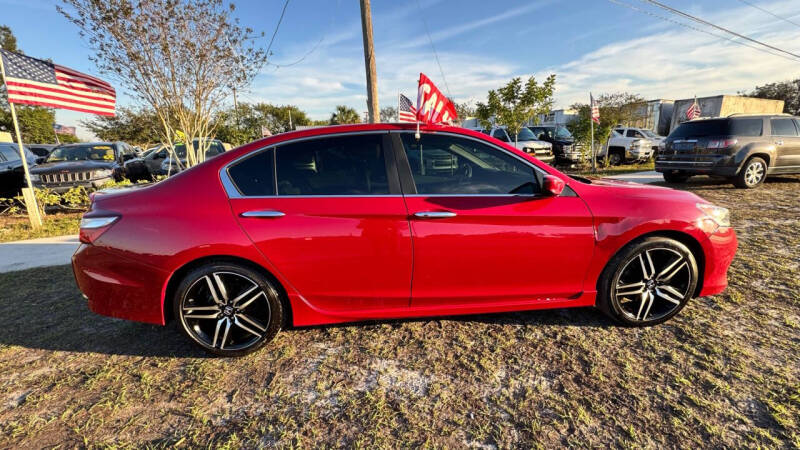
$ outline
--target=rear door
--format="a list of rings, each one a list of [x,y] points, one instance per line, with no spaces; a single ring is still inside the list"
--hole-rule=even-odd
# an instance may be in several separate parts
[[[778,171],[786,170],[790,170],[795,167],[800,168],[800,133],[797,126],[797,121],[790,117],[770,119],[771,133],[776,149],[776,160],[774,166]]]
[[[563,196],[552,197],[541,195],[542,172],[520,158],[482,141],[450,134],[423,134],[419,141],[410,133],[401,133],[402,149],[398,163],[410,217],[414,249],[412,306],[491,303],[569,298],[580,293],[594,245],[592,218],[584,202],[568,189]],[[439,158],[448,153],[455,162],[453,170],[424,170],[430,157]]]
[[[233,210],[244,230],[271,263],[313,307],[327,311],[368,310],[387,308],[408,307],[410,300],[412,249],[407,212],[400,190],[393,158],[385,158],[388,132],[311,138],[278,145],[232,163],[223,174]]]

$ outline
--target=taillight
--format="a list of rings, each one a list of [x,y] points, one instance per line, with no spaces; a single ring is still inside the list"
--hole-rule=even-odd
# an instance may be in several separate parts
[[[721,149],[728,148],[736,144],[739,141],[736,139],[724,139],[720,140],[710,140],[707,145],[707,148],[712,149]]]
[[[119,216],[106,216],[104,217],[82,217],[80,224],[80,228],[79,239],[81,243],[91,244],[101,235],[111,227],[119,218]]]

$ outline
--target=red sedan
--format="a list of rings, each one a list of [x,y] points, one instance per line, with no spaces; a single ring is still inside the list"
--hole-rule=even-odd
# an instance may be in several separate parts
[[[381,319],[595,306],[622,324],[638,326],[657,324],[677,314],[690,298],[720,293],[727,285],[727,271],[738,245],[725,208],[714,206],[692,193],[631,183],[570,177],[491,137],[458,127],[423,126],[417,139],[413,125],[382,124],[327,127],[288,133],[260,140],[226,153],[150,187],[97,194],[81,223],[81,246],[72,258],[76,280],[94,313],[157,324],[175,320],[186,335],[210,353],[241,356],[269,342],[282,327]]]

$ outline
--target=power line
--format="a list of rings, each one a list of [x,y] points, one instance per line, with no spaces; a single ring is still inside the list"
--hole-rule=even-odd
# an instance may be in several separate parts
[[[276,70],[280,68],[290,67],[298,64],[302,62],[309,56],[317,50],[327,36],[327,35],[333,28],[335,22],[334,18],[338,17],[339,11],[341,4],[341,0],[337,0],[337,6],[336,13],[331,16],[330,24],[329,25],[328,30],[314,45],[311,49],[296,60],[290,63],[283,64],[279,64],[269,63],[270,65],[274,66]]]
[[[675,20],[669,18],[618,0],[608,0],[608,1],[617,5],[626,7],[633,10],[667,22],[675,24],[694,31],[702,33],[740,45],[765,53],[770,55],[779,57],[796,62],[799,60],[782,54],[775,53],[767,49],[749,44],[723,35],[718,34]]]
[[[731,30],[704,20],[692,15],[668,6],[655,0],[639,0],[641,1],[649,3],[674,14],[684,17],[701,24],[712,27],[719,30],[754,43],[791,56],[800,59],[800,55],[779,48],[765,43],[741,34]]]
[[[420,17],[422,18],[425,30],[431,46],[438,66],[443,80],[447,91],[448,96],[452,101],[452,96],[447,82],[436,50],[432,39],[428,29],[428,25],[419,2],[419,0],[416,0],[417,6],[420,13]]]
[[[278,31],[285,14],[289,1],[290,0],[286,0],[281,13],[279,20],[273,33],[266,52],[267,58],[268,60],[270,56],[270,51],[273,43]]]
[[[778,15],[764,8],[750,2],[746,0],[739,0],[740,2],[750,6],[772,16],[780,20],[787,22],[796,26],[800,28],[800,23],[796,22],[784,17]]]

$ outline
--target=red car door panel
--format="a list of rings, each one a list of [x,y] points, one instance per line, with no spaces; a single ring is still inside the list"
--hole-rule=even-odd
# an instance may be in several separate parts
[[[412,296],[414,306],[499,301],[566,298],[580,293],[594,246],[592,220],[586,205],[577,197],[532,198],[518,197],[412,197],[406,198],[409,211],[413,213],[423,211],[448,211],[457,215],[447,218],[412,218],[412,231],[414,247],[414,266]]]
[[[241,194],[231,198],[232,209],[242,227],[266,258],[312,307],[330,312],[405,307],[409,306],[412,263],[412,247],[406,207],[400,190],[393,158],[387,159],[384,153],[389,137],[384,133],[332,137],[292,142],[261,153],[232,166],[227,172]]]
[[[411,224],[414,259],[412,290],[412,307],[422,307],[443,304],[466,304],[572,298],[583,292],[583,283],[591,258],[595,241],[591,214],[584,202],[569,188],[559,197],[548,196],[541,189],[544,173],[524,159],[481,141],[444,134],[423,134],[419,140],[405,132],[395,140],[397,159]]]
[[[397,197],[232,199],[231,203],[242,227],[266,257],[307,301],[317,308],[334,311],[408,306],[410,295],[411,265],[411,242],[406,210],[402,197]],[[279,211],[285,215],[275,218],[240,217],[248,211]]]

